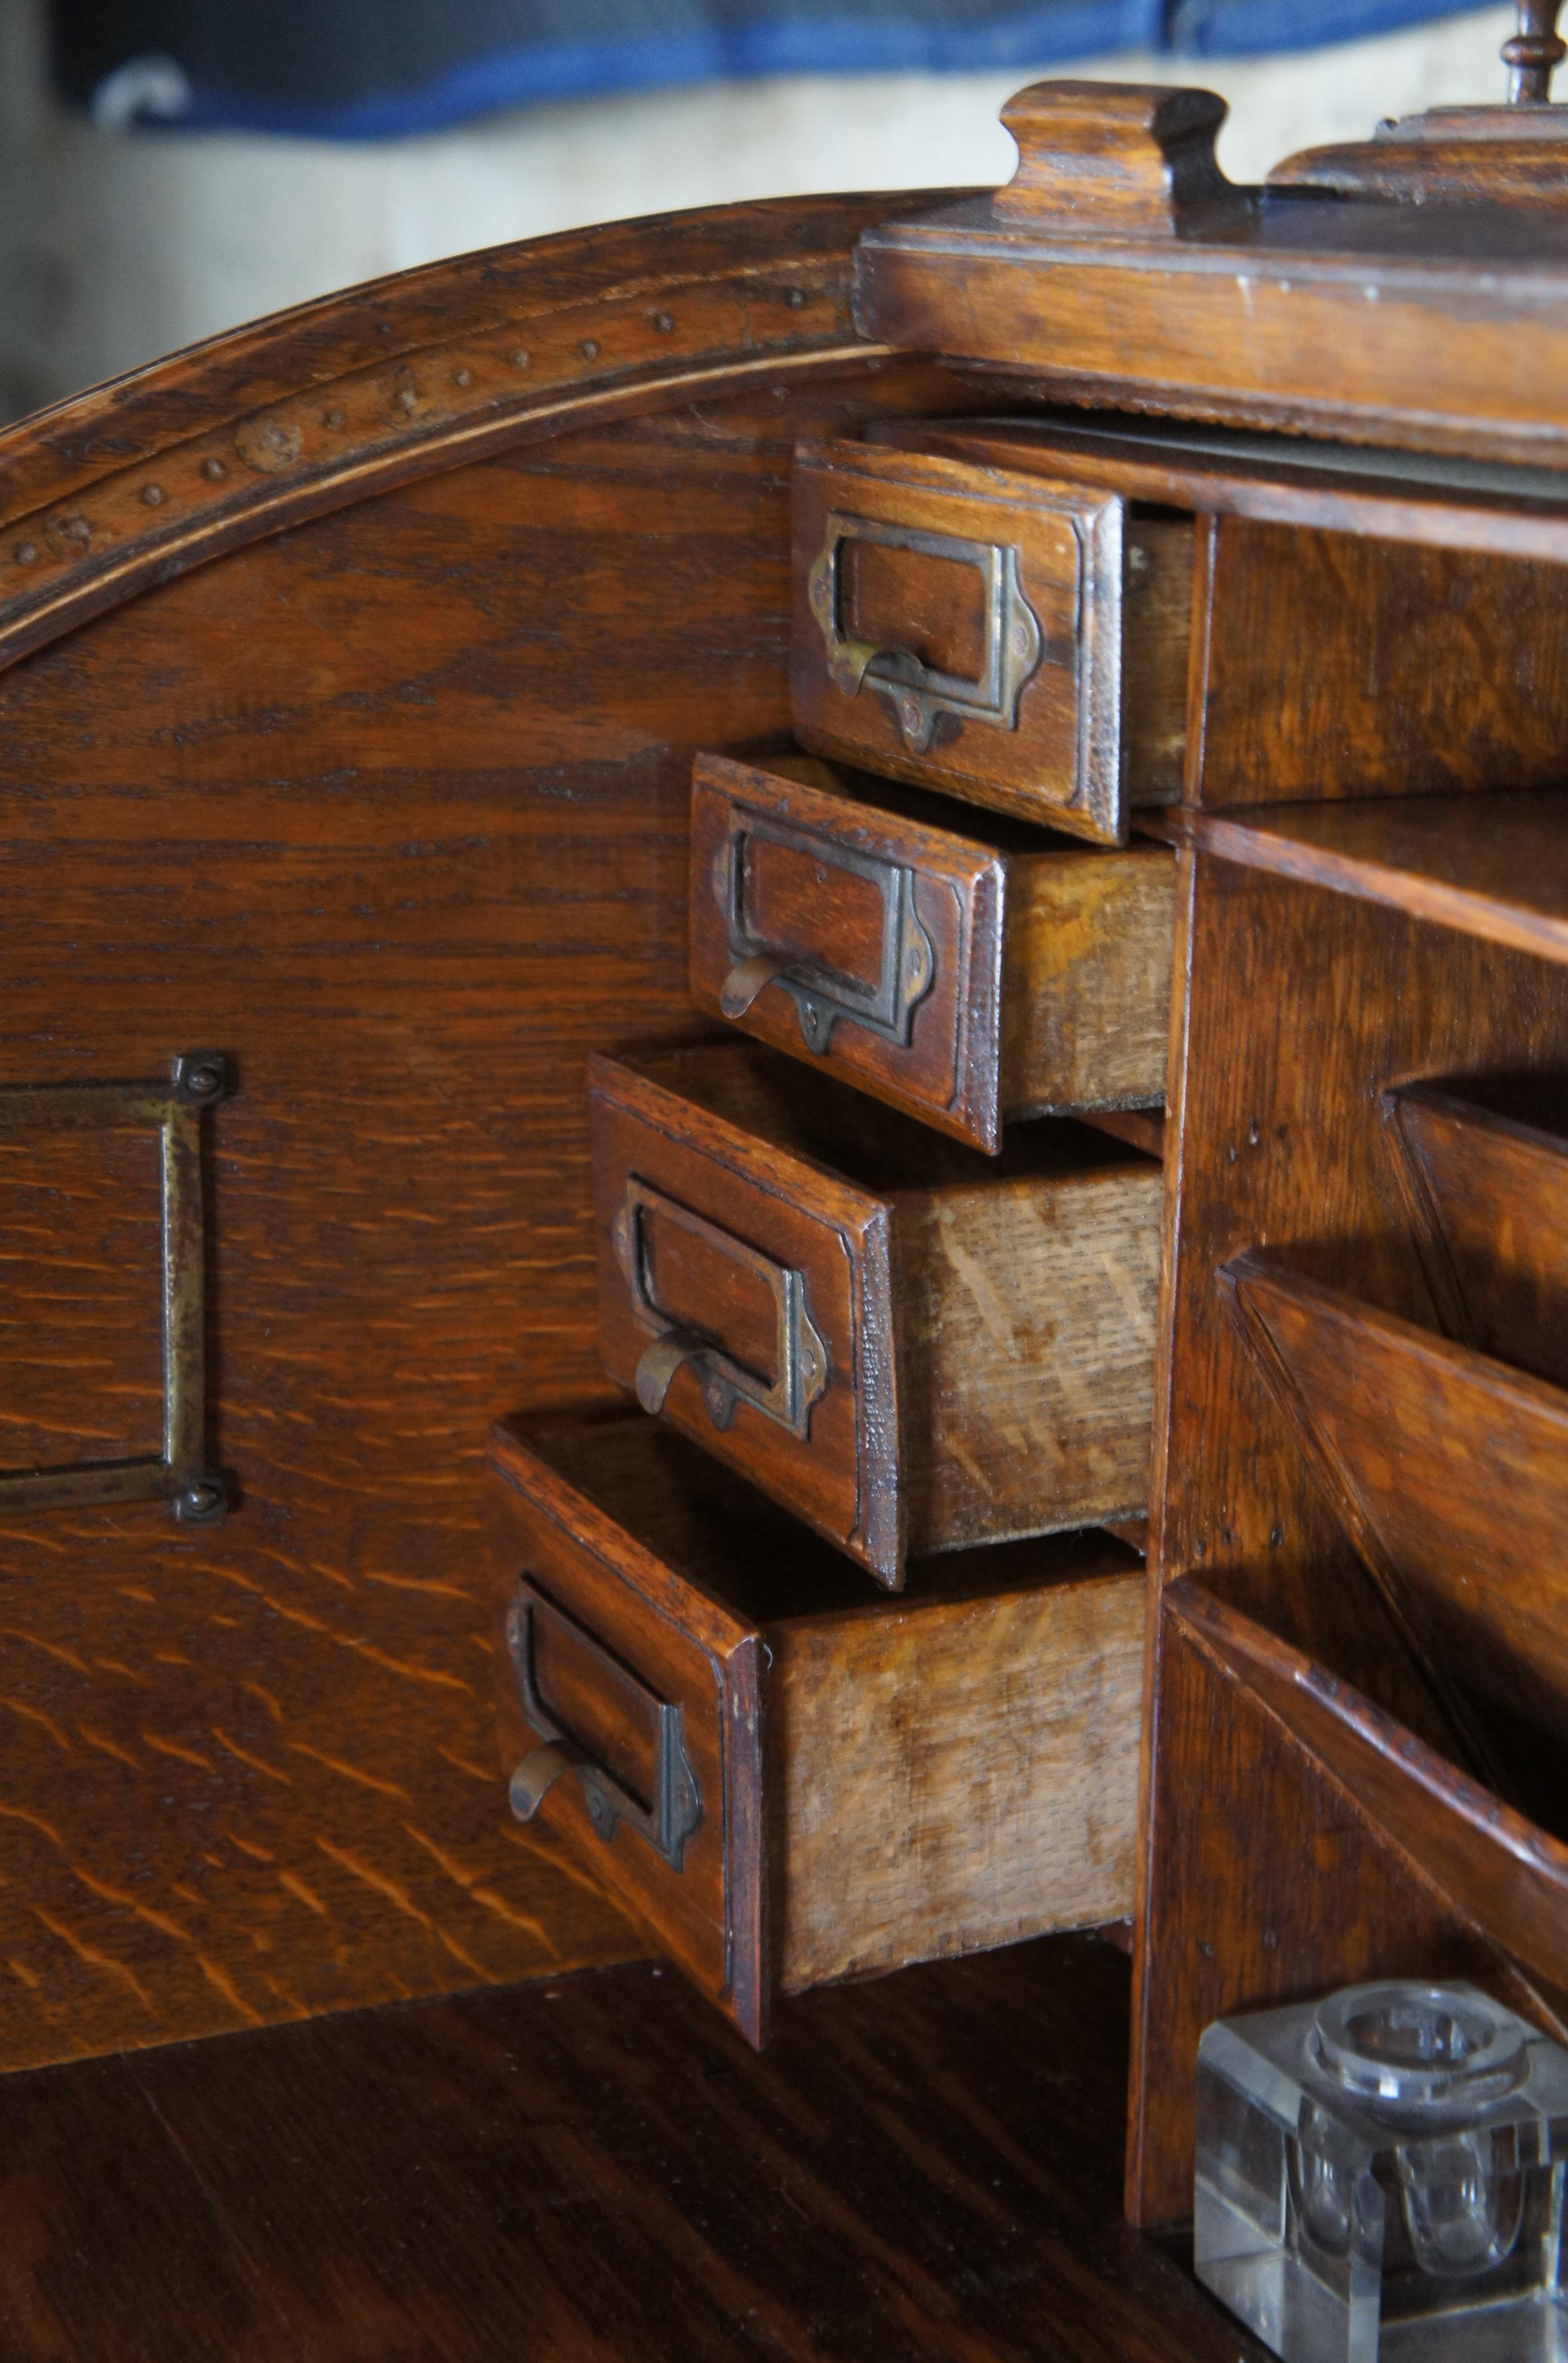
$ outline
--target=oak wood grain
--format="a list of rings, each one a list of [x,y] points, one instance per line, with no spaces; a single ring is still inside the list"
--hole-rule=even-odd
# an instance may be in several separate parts
[[[1562,1075],[1544,1074],[1443,1086],[1413,1085],[1389,1094],[1385,1105],[1391,1145],[1408,1184],[1411,1214],[1433,1296],[1448,1333],[1558,1385],[1568,1384],[1568,1083]]]
[[[1568,1393],[1422,1328],[1375,1312],[1340,1292],[1315,1286],[1256,1251],[1224,1268],[1247,1326],[1275,1381],[1282,1404],[1309,1437],[1338,1512],[1367,1560],[1422,1638],[1421,1656],[1461,1692],[1475,1690],[1561,1739],[1568,1734],[1568,1594],[1560,1573],[1559,1541],[1568,1516]],[[1540,1740],[1530,1748],[1538,1815],[1561,1820],[1562,1760],[1542,1762]]]
[[[1199,2034],[1215,2018],[1384,1976],[1467,1977],[1538,2024],[1552,2025],[1562,2009],[1559,1984],[1524,1975],[1501,1947],[1557,1871],[1551,1847],[1401,1725],[1325,1670],[1187,1580],[1164,1589],[1157,1659],[1159,1745],[1154,1759],[1152,1809],[1162,1833],[1161,1900],[1179,1892],[1189,1935],[1175,1975],[1170,1958],[1143,1988],[1133,2023],[1146,2059],[1157,2058],[1159,2101],[1132,2130],[1130,2204],[1148,2222],[1186,2218],[1192,2207],[1191,2099]],[[1556,1903],[1536,1924],[1538,1943],[1559,1917]],[[1465,1870],[1485,1862],[1485,1886]],[[1493,1908],[1511,1886],[1509,1908]]]
[[[1133,1889],[1138,1725],[1142,1707],[1144,1580],[1141,1571],[1055,1581],[1045,1588],[889,1614],[815,1615],[770,1630],[769,1751],[778,1792],[773,1809],[779,1980],[786,1992],[955,1952],[984,1950],[1056,1928],[1103,1925],[1130,1912]]]
[[[792,2362],[1018,2363],[1041,2356],[1099,2363],[1253,2363],[1264,2351],[1193,2284],[1177,2248],[1128,2233],[1116,2210],[1127,1972],[1114,1950],[1089,1938],[1065,1937],[787,2003],[774,2047],[760,2058],[679,1980],[639,1968],[380,2012],[139,2057],[75,2169],[83,2229],[154,2188],[169,2130],[203,2184],[229,2254],[206,2258],[207,2223],[171,2207],[155,2248],[170,2283],[128,2320],[110,2249],[42,2243],[0,2254],[0,2321],[25,2323],[40,2290],[65,2315],[61,2363],[158,2363],[221,2351],[245,2363],[447,2363],[520,2351],[545,2363],[723,2363],[758,2340]],[[30,2079],[29,2110],[43,2139],[64,2078]],[[218,2302],[182,2328],[176,2294],[209,2276]]]
[[[1475,799],[1438,796],[1324,804],[1210,814],[1180,824],[1187,838],[1230,860],[1320,884],[1547,960],[1568,961],[1568,856],[1564,852],[1564,797],[1558,788]]]
[[[631,417],[549,441],[457,437],[416,409],[384,421],[386,450],[420,443],[410,474],[339,475],[329,514],[288,505],[289,470],[249,469],[228,555],[146,587],[214,543],[156,541],[175,496],[145,515],[153,543],[94,540],[59,609],[21,601],[8,649],[79,623],[6,673],[6,906],[0,1082],[34,1083],[164,1073],[171,1051],[209,1042],[230,1060],[234,1091],[208,1122],[212,1436],[236,1504],[222,1528],[178,1530],[160,1506],[6,1518],[3,1848],[8,1905],[0,1974],[0,2061],[9,2067],[622,1957],[644,1941],[558,1839],[512,1824],[493,1757],[482,1525],[484,1433],[499,1412],[608,1394],[595,1359],[583,1059],[635,1013],[646,1034],[685,1025],[686,783],[698,742],[767,739],[787,723],[788,460],[797,432],[853,428],[867,397],[898,407],[922,378],[849,372],[798,394],[785,349],[767,340],[729,361],[692,314],[705,399],[647,355],[678,351],[648,304],[635,343],[603,345]],[[234,404],[323,383],[381,349],[375,303],[353,300],[66,411],[6,440],[15,498],[96,514],[90,485],[202,428],[234,436]],[[113,1252],[100,1355],[113,1360],[139,1266],[88,1161],[79,1170],[76,1289]],[[602,293],[591,240],[507,264],[502,281],[567,310]],[[62,1175],[17,1145],[6,1200],[27,1226]],[[738,224],[731,261],[763,303],[764,251]],[[696,272],[722,271],[723,231],[673,241]],[[471,318],[485,270],[461,265],[451,319]],[[14,1411],[60,1424],[53,1380]]]
[[[1546,1983],[1535,2014],[1551,2014],[1551,1991],[1561,1988],[1568,1947],[1568,1848],[1429,1748],[1346,1684],[1214,1600],[1201,1587],[1184,1580],[1168,1593],[1172,1612],[1210,1658],[1242,1683],[1351,1794],[1359,1810],[1411,1869],[1502,1957],[1510,1956]],[[1336,1884],[1335,1910],[1346,1908]]]
[[[1169,217],[1138,230],[1124,217],[1116,185],[1130,154],[1151,155],[1146,125],[1110,128],[1102,154],[1062,155],[1055,205],[1038,216],[985,195],[880,222],[862,239],[856,269],[856,314],[869,336],[916,351],[941,351],[987,365],[1044,398],[1325,433],[1349,440],[1561,463],[1568,426],[1560,394],[1568,317],[1568,227],[1560,210],[1537,213],[1526,240],[1509,205],[1404,205],[1280,188],[1249,200],[1223,191],[1214,211],[1171,235]],[[1217,105],[1211,93],[1121,90],[1120,104]],[[1055,92],[1071,106],[1073,84],[1036,85],[1030,99]]]
[[[1148,1501],[1148,1450],[1159,1261],[1160,1171],[1150,1163],[1131,1159],[1125,1166],[1020,1177],[987,1187],[897,1194],[896,1237],[900,1276],[900,1477],[908,1493],[910,1533],[936,1548],[1141,1514]]]
[[[1312,1283],[1350,1292],[1381,1315],[1435,1329],[1438,1319],[1381,1113],[1383,1092],[1420,1077],[1559,1070],[1568,1048],[1568,1005],[1561,968],[1375,904],[1189,850],[1183,854],[1176,972],[1188,982],[1173,1039],[1163,1286],[1165,1292],[1152,1492],[1155,1581],[1198,1577],[1219,1599],[1346,1679],[1425,1743],[1453,1758],[1454,1732],[1378,1588],[1323,1492],[1292,1424],[1279,1412],[1215,1282],[1219,1268],[1262,1241]],[[1179,2215],[1188,2208],[1187,2053],[1177,2057],[1174,1996],[1199,1994],[1207,2016],[1241,2005],[1253,1985],[1255,1912],[1242,1884],[1196,1886],[1191,1849],[1203,1844],[1180,1800],[1213,1744],[1209,1708],[1193,1723],[1170,1707],[1153,1658],[1145,1743],[1146,1849],[1141,1872],[1140,1956],[1129,2205],[1147,2220]],[[1294,1918],[1275,1972],[1307,1989],[1358,1975],[1358,1905],[1338,1901],[1318,1930]],[[1467,814],[1499,799],[1444,799]],[[1421,810],[1419,799],[1381,809]]]
[[[802,743],[817,751],[1102,843],[1125,844],[1131,806],[1171,800],[1180,784],[1190,582],[1190,527],[1175,518],[1135,549],[1118,499],[1097,489],[913,449],[844,443],[801,449],[795,475],[794,727]],[[978,581],[981,551],[999,552],[1011,565],[1024,612],[1014,615],[999,580],[988,594],[997,606],[996,678],[980,666],[958,673],[959,692],[940,692],[924,725],[904,681],[910,665],[947,672],[933,661],[947,643],[933,638],[919,569],[940,571],[946,605],[948,576]],[[885,605],[859,623],[845,606],[845,554],[861,535],[919,536],[906,557],[907,615]],[[871,658],[858,671],[834,670],[834,649],[846,638]],[[1138,655],[1123,682],[1124,640],[1159,637],[1167,645]],[[1136,728],[1127,727],[1123,702],[1135,692],[1142,706]],[[881,679],[874,669],[885,655],[904,670]]]
[[[897,1602],[878,1598],[826,1545],[659,1423],[636,1414],[616,1420],[509,1422],[494,1437],[491,1464],[504,1484],[493,1549],[500,1599],[514,1594],[518,1574],[564,1610],[583,1646],[564,1728],[607,1771],[624,1759],[625,1689],[677,1707],[701,1810],[678,1866],[624,1819],[607,1840],[592,1827],[575,1773],[558,1781],[539,1809],[624,1901],[637,1924],[758,2046],[767,2038],[776,1993],[1124,1915],[1131,1905],[1144,1578],[1128,1549],[1103,1534],[1077,1534],[917,1560]],[[510,1768],[536,1744],[508,1652],[499,1653],[502,1747]]]

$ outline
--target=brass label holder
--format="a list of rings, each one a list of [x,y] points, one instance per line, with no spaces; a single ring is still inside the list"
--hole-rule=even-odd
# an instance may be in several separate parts
[[[55,1507],[88,1508],[153,1500],[167,1500],[182,1525],[214,1524],[226,1514],[228,1498],[221,1474],[208,1464],[204,1318],[204,1207],[201,1154],[202,1117],[227,1095],[227,1062],[215,1051],[177,1055],[168,1082],[94,1082],[0,1086],[0,1133],[80,1132],[153,1126],[160,1136],[163,1409],[161,1454],[0,1471],[0,1511],[12,1513]]]
[[[1040,662],[1043,645],[1039,623],[1021,589],[1017,548],[872,520],[835,510],[827,516],[823,548],[809,571],[808,594],[812,612],[824,638],[829,672],[840,692],[852,699],[867,683],[889,698],[906,748],[914,754],[930,750],[940,716],[1016,731],[1020,693]],[[979,678],[972,679],[928,667],[909,649],[883,649],[848,635],[844,628],[842,548],[851,540],[970,566],[979,573],[984,589],[983,660]]]
[[[658,1698],[574,1618],[569,1616],[525,1575],[519,1579],[517,1596],[507,1611],[505,1632],[525,1715],[541,1741],[513,1771],[510,1785],[511,1808],[519,1821],[531,1821],[554,1782],[569,1772],[577,1775],[592,1827],[602,1842],[610,1843],[623,1820],[678,1872],[681,1871],[685,1845],[702,1821],[698,1783],[684,1747],[682,1709]],[[556,1721],[540,1696],[535,1665],[534,1627],[538,1617],[552,1618],[570,1631],[575,1646],[603,1668],[612,1683],[639,1692],[652,1714],[657,1734],[651,1803],[643,1804]]]
[[[935,957],[932,942],[914,908],[915,872],[909,867],[831,842],[821,835],[738,809],[714,862],[713,892],[725,923],[731,967],[721,993],[721,1007],[731,1020],[743,1016],[767,984],[776,983],[793,999],[806,1045],[817,1056],[827,1053],[834,1026],[842,1018],[902,1048],[909,1046],[914,1009],[935,982]],[[746,913],[747,850],[752,842],[771,844],[864,881],[875,888],[882,903],[879,971],[876,984],[867,989],[798,953],[769,946],[756,932]]]
[[[699,1374],[704,1407],[714,1428],[727,1431],[742,1402],[804,1442],[809,1438],[812,1408],[826,1391],[830,1375],[828,1354],[806,1306],[804,1277],[657,1191],[635,1175],[628,1175],[624,1203],[614,1217],[611,1237],[627,1283],[634,1318],[655,1335],[639,1360],[635,1383],[644,1410],[657,1414],[679,1368],[690,1361]],[[650,1215],[685,1233],[751,1273],[772,1299],[777,1325],[776,1377],[771,1382],[724,1353],[716,1339],[682,1326],[657,1304],[650,1288],[644,1226]]]

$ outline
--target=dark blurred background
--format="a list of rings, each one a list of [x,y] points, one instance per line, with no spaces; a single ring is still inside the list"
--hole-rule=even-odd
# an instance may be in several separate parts
[[[348,283],[477,246],[646,211],[834,187],[928,185],[1005,179],[1013,152],[995,116],[1009,91],[1045,72],[1197,83],[1224,93],[1233,106],[1220,153],[1234,178],[1254,178],[1295,148],[1367,135],[1379,116],[1503,94],[1496,50],[1515,21],[1510,6],[1443,12],[1416,0],[0,0],[0,414],[9,417],[232,324]]]

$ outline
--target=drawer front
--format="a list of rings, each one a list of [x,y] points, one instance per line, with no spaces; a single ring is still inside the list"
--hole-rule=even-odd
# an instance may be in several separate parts
[[[502,1728],[516,1813],[558,1829],[656,1941],[757,2041],[767,2005],[761,1948],[762,1882],[756,1638],[747,1625],[700,1593],[504,1427],[492,1437],[498,1570],[503,1622],[500,1656]]]
[[[699,759],[693,779],[690,963],[692,998],[778,1048],[823,1064],[878,1098],[988,1151],[1000,1146],[999,1062],[1005,868],[993,849],[817,786],[710,755]]]
[[[1123,505],[1117,496],[944,458],[834,443],[800,450],[795,472],[793,705],[796,731],[807,746],[1107,843],[1125,842],[1128,818],[1121,741]]]
[[[646,1410],[661,1414],[891,1584],[901,1567],[889,1207],[881,1198],[756,1137],[615,1059],[590,1059],[591,1122],[598,1243],[601,1353],[613,1377],[635,1391]]]

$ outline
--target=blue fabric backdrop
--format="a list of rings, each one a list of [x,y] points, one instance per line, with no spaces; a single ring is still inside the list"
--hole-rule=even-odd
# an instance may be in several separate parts
[[[339,139],[377,139],[434,130],[496,109],[536,101],[721,78],[787,72],[1054,67],[1121,49],[1151,48],[1199,58],[1297,49],[1349,39],[1451,13],[1424,0],[50,0],[55,78],[64,96],[112,125],[250,128]]]

